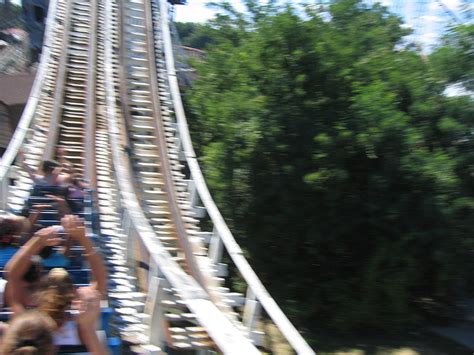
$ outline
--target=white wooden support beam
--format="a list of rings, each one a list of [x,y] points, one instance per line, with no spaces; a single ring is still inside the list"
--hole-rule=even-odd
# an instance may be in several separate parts
[[[174,127],[176,132],[175,141],[178,152],[178,159],[183,162],[186,161],[186,158],[183,145],[182,143],[182,139],[180,137],[179,130],[179,126],[175,120],[172,124],[172,127]]]
[[[196,206],[198,202],[198,195],[194,180],[190,179],[189,181],[188,179],[188,190],[190,203],[193,208],[196,207]]]
[[[148,264],[149,268],[148,273],[148,285],[151,285],[153,281],[154,278],[160,277],[162,276],[159,270],[157,263],[155,261],[155,257],[154,259],[153,254],[150,254]],[[150,288],[148,291],[149,294],[150,290]]]
[[[9,181],[9,171],[8,171],[5,178],[1,181],[0,192],[1,208],[4,212],[5,211],[8,209],[8,201]]]
[[[127,210],[124,210],[123,213],[122,217],[122,221],[121,226],[124,233],[127,237],[127,239],[131,229],[131,220],[129,215],[127,212]]]
[[[129,232],[126,235],[126,241],[127,251],[126,249],[127,264],[130,266],[135,265],[135,252],[134,254],[135,246],[135,239],[139,237],[137,237],[137,232],[133,229],[129,228]]]
[[[261,306],[259,302],[255,298],[255,296],[250,287],[248,286],[246,299],[243,316],[243,323],[247,328],[249,337],[252,337],[252,334],[255,329],[257,322],[261,312]]]
[[[209,256],[213,263],[216,264],[220,263],[221,259],[222,259],[223,249],[223,243],[216,229],[214,229],[209,248]]]
[[[152,277],[149,286],[145,308],[145,313],[150,315],[150,323],[148,329],[149,343],[160,348],[164,347],[166,339],[164,329],[164,310],[162,305],[167,293],[163,291],[165,280],[157,277]]]

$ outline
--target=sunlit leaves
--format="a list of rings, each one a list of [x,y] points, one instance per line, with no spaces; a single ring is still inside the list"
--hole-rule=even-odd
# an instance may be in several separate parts
[[[407,31],[400,27],[401,21],[378,5],[372,8],[356,0],[339,0],[330,7],[331,19],[322,19],[318,11],[310,11],[304,19],[290,6],[262,5],[255,1],[246,1],[251,15],[239,15],[229,9],[211,24],[214,44],[208,48],[206,61],[198,65],[199,77],[189,98],[194,141],[198,143],[208,183],[225,215],[251,255],[253,264],[272,291],[298,317],[297,321],[314,327],[314,319],[324,319],[324,325],[341,330],[357,327],[401,327],[419,319],[420,300],[429,298],[446,307],[460,291],[455,286],[470,277],[474,204],[474,149],[473,130],[474,108],[469,98],[447,98],[442,94],[447,80],[437,70],[450,56],[427,58],[416,51],[397,47]],[[451,53],[468,48],[463,31],[445,48]]]

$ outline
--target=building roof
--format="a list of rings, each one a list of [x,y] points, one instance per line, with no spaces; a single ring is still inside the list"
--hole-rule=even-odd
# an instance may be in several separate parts
[[[21,104],[25,104],[27,102],[29,95],[31,89],[35,78],[35,73],[22,73],[24,74],[6,75],[0,75],[0,101],[2,101],[9,106]]]

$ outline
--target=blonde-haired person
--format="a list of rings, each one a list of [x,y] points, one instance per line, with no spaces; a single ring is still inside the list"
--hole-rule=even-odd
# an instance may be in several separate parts
[[[53,354],[56,352],[53,342],[53,337],[54,321],[48,316],[37,311],[27,311],[12,320],[6,329],[0,347],[0,355],[21,354],[43,354]]]
[[[28,354],[35,355],[51,355],[56,354],[57,348],[55,338],[61,337],[61,333],[58,334],[55,321],[49,315],[37,310],[26,311],[14,318],[6,328],[0,344],[0,355],[24,355]],[[79,335],[84,345],[91,355],[106,355],[107,351],[101,343],[95,330],[97,321],[100,314],[100,298],[99,293],[91,288],[83,288],[78,290],[78,298],[74,305],[77,313],[75,320],[78,326]]]
[[[40,311],[49,315],[56,323],[56,332],[55,343],[59,345],[68,345],[63,342],[64,338],[70,339],[72,344],[78,340],[89,348],[87,341],[94,338],[90,331],[92,327],[95,335],[95,328],[90,325],[81,328],[82,317],[71,319],[66,312],[79,305],[84,309],[84,304],[91,303],[91,299],[96,299],[104,298],[106,294],[106,272],[101,256],[95,249],[92,243],[86,235],[83,220],[76,216],[68,215],[61,220],[61,224],[67,236],[84,248],[84,254],[90,266],[94,280],[90,286],[75,288],[66,270],[62,269],[53,269],[42,280],[36,294],[36,305]],[[25,293],[25,289],[21,287],[21,279],[31,263],[31,258],[37,255],[44,248],[50,246],[56,246],[64,242],[57,234],[57,227],[48,227],[37,232],[14,256],[7,266],[7,276],[10,287],[7,293],[7,301],[15,314],[22,313],[26,305],[20,300],[29,298]],[[85,295],[88,300],[80,299]]]

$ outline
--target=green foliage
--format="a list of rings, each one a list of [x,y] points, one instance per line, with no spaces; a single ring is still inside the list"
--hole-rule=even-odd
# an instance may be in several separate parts
[[[463,25],[453,29],[445,36],[443,45],[439,48],[431,55],[431,59],[435,66],[439,75],[444,79],[450,82],[461,82],[467,89],[474,90],[474,25]]]
[[[201,49],[205,49],[206,46],[213,43],[212,33],[210,33],[210,28],[206,25],[194,23],[183,23],[177,22],[176,26],[182,45],[194,48]]]
[[[397,49],[408,32],[400,27],[401,21],[380,6],[369,7],[357,0],[339,0],[330,7],[331,21],[324,21],[319,11],[309,8],[304,19],[290,6],[263,5],[247,0],[250,15],[239,14],[225,4],[225,12],[208,24],[213,41],[205,61],[197,64],[199,77],[188,97],[192,133],[199,152],[207,180],[219,206],[243,245],[249,250],[253,264],[270,290],[298,323],[315,327],[315,322],[341,330],[402,327],[418,320],[427,299],[446,308],[470,290],[462,286],[471,280],[473,240],[471,236],[474,207],[473,102],[467,97],[448,98],[443,95],[446,81],[440,79],[435,61],[407,48]]]

